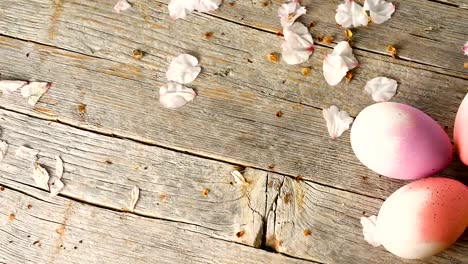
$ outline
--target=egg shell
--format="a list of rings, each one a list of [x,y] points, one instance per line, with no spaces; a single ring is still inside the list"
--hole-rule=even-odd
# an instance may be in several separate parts
[[[390,102],[384,102],[371,105],[364,109],[357,117],[351,129],[351,144],[354,152],[359,160],[369,168],[379,174],[396,179],[412,180],[434,175],[446,168],[452,159],[452,146],[448,136],[440,125],[425,113],[415,108],[405,104]]]
[[[455,120],[454,129],[454,139],[455,147],[457,151],[462,162],[466,165],[468,165],[468,93],[462,102],[460,106]]]
[[[468,224],[468,188],[463,184],[453,179],[441,178],[428,178],[413,182],[401,188],[394,193],[385,201],[380,210],[377,219],[376,228],[377,236],[383,246],[392,253],[398,256],[409,259],[422,259],[436,254],[447,248],[457,240],[463,233]]]

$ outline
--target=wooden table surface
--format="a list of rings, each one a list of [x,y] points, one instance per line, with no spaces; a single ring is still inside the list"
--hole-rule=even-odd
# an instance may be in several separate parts
[[[336,25],[334,16],[339,0],[301,0],[309,12],[298,20],[309,26],[316,43],[315,53],[306,63],[294,66],[267,61],[268,54],[281,51],[277,10],[282,0],[225,0],[219,10],[209,14],[193,13],[185,19],[170,20],[165,0],[132,0],[133,8],[118,14],[112,10],[116,0],[0,0],[0,79],[52,81],[52,87],[33,108],[20,96],[0,97],[0,138],[10,143],[10,150],[0,168],[0,263],[341,263],[468,263],[468,238],[466,234],[450,249],[424,261],[408,261],[395,257],[380,247],[374,248],[364,241],[359,218],[377,213],[384,199],[406,182],[381,177],[360,164],[350,148],[349,131],[335,141],[330,139],[320,110],[334,104],[355,116],[374,101],[362,90],[367,81],[380,75],[398,80],[400,90],[393,101],[407,103],[427,112],[451,133],[456,112],[468,89],[468,71],[463,65],[468,59],[460,50],[468,38],[468,0],[395,0],[397,10],[391,19],[382,25],[372,25],[354,30],[354,51],[361,65],[354,73],[353,81],[333,87],[327,85],[322,74],[322,60],[345,35]],[[165,72],[172,58],[183,53],[192,54],[199,58],[203,71],[192,85],[199,95],[194,101],[177,110],[163,109],[159,103],[159,87],[165,83]],[[65,161],[64,192],[54,199],[34,185],[29,162],[13,155],[16,148],[24,145],[40,150],[39,162],[52,171],[56,154]],[[441,175],[460,179],[467,185],[468,170],[457,159]],[[235,185],[230,172],[235,169],[243,170],[249,186]],[[134,212],[128,210],[133,186],[141,188],[141,197]],[[317,41],[319,34],[335,36],[334,43],[328,44]],[[397,47],[399,59],[392,59],[386,51],[388,44]],[[141,49],[146,54],[140,61],[131,57],[134,49]],[[310,76],[301,75],[302,67],[311,67]]]

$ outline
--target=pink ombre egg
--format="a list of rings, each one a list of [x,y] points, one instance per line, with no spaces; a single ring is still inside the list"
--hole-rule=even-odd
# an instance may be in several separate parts
[[[401,188],[391,195],[383,204],[377,217],[373,216],[361,219],[364,228],[363,232],[367,241],[375,246],[383,245],[389,251],[398,256],[409,259],[422,259],[436,254],[446,249],[458,239],[463,233],[468,224],[468,188],[463,184],[453,179],[441,178],[429,178],[413,182]]]
[[[452,159],[452,147],[449,137],[438,123],[422,111],[407,105],[393,102],[385,102],[371,105],[364,109],[357,117],[351,129],[351,144],[354,152],[359,160],[369,168],[379,174],[392,178],[408,180],[418,179],[436,174],[446,168]]]
[[[462,162],[468,166],[468,93],[462,102],[460,106],[455,120],[454,131],[454,138],[455,146]]]

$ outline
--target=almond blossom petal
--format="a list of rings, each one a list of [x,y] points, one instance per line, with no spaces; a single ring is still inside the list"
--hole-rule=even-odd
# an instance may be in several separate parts
[[[285,28],[283,32],[285,40],[282,45],[282,57],[284,61],[288,64],[299,64],[307,61],[309,57],[313,54],[314,48],[314,43],[312,37],[307,28],[301,23],[295,22],[291,27]]]
[[[186,84],[194,81],[201,71],[201,67],[198,66],[198,60],[194,56],[187,54],[183,54],[173,59],[166,74],[166,76],[169,81],[173,81],[182,84]]]
[[[63,161],[60,156],[55,156],[56,162],[56,177],[60,178],[58,179],[62,178],[64,170],[64,169]]]
[[[340,41],[335,47],[332,53],[332,55],[342,57],[346,64],[349,69],[350,70],[355,68],[359,66],[359,62],[357,60],[354,56],[351,47],[347,41]]]
[[[177,83],[170,82],[167,85],[160,88],[160,102],[163,107],[173,109],[183,106],[194,99],[196,95],[193,89],[189,88]]]
[[[323,109],[323,116],[326,121],[328,130],[330,135],[332,139],[336,139],[337,137],[341,136],[343,132],[349,129],[351,124],[354,120],[352,117],[350,117],[348,113],[344,111],[341,111],[334,105],[327,109]]]
[[[131,197],[130,210],[133,211],[134,211],[136,205],[139,199],[140,194],[140,190],[137,186],[133,186],[135,187],[132,190]]]
[[[62,192],[65,186],[61,179],[57,178],[56,178],[53,183],[49,186],[50,188],[50,192],[49,196],[52,197],[54,197],[58,195],[58,194]]]
[[[372,96],[373,100],[377,102],[384,102],[388,101],[395,95],[397,90],[398,84],[395,80],[384,77],[377,77],[367,82],[367,83],[364,89],[368,94]]]
[[[0,139],[0,161],[2,161],[5,157],[8,150],[9,145],[8,144],[6,141],[1,141]]]
[[[384,0],[366,0],[364,4],[364,10],[366,10],[370,11],[370,16],[373,22],[377,24],[381,24],[391,18],[391,16],[395,11],[395,6],[391,3],[387,2]]]
[[[339,5],[336,11],[337,12],[335,16],[336,22],[344,28],[349,28],[363,26],[367,26],[368,22],[368,17],[365,11],[362,6],[361,6],[353,0],[345,0],[345,2]]]
[[[336,45],[332,53],[325,56],[323,64],[323,72],[325,79],[329,85],[334,86],[340,83],[342,79],[346,76],[347,72],[360,65],[357,60],[352,53],[352,49],[347,41],[342,41]]]
[[[39,151],[25,146],[20,146],[16,151],[15,155],[21,158],[22,158],[35,161],[37,160],[37,156],[39,153]]]
[[[199,11],[200,12],[210,12],[216,10],[221,5],[222,1],[223,0],[199,0],[198,4],[196,5],[195,10]]]
[[[168,6],[170,17],[173,19],[185,18],[188,14],[192,13],[199,2],[199,0],[171,0]]]
[[[295,1],[290,1],[281,5],[281,6],[278,10],[278,16],[280,17],[280,21],[283,28],[286,28],[290,26],[294,23],[296,19],[305,14],[306,14],[306,8],[300,5],[298,1],[294,0]]]
[[[245,179],[244,177],[239,171],[235,170],[231,172],[231,174],[233,177],[236,183],[236,184],[245,186],[249,184],[248,183]]]
[[[377,231],[376,227],[377,221],[377,216],[373,215],[369,217],[361,217],[360,221],[363,228],[363,234],[366,241],[373,246],[376,247],[380,246],[381,244],[377,236]]]
[[[34,106],[39,100],[48,90],[51,86],[51,83],[47,82],[32,82],[22,87],[21,92],[21,93],[23,97],[28,98],[28,103],[32,106]]]
[[[42,166],[35,162],[33,164],[33,176],[32,176],[37,186],[46,190],[49,191],[49,186],[48,182],[50,178],[48,173]]]
[[[9,95],[16,91],[18,89],[28,84],[28,82],[22,81],[15,81],[7,80],[4,80],[0,81],[0,91],[5,95]]]
[[[468,56],[468,42],[467,40],[466,44],[465,44],[463,49],[464,55]]]
[[[113,9],[114,9],[115,12],[120,13],[122,11],[124,11],[132,7],[128,1],[126,0],[119,0],[116,4]]]

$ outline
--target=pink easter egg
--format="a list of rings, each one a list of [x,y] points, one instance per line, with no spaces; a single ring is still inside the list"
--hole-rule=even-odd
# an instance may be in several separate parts
[[[455,147],[459,155],[462,162],[466,165],[468,165],[468,93],[462,102],[460,106],[455,120],[454,131],[454,139]]]

